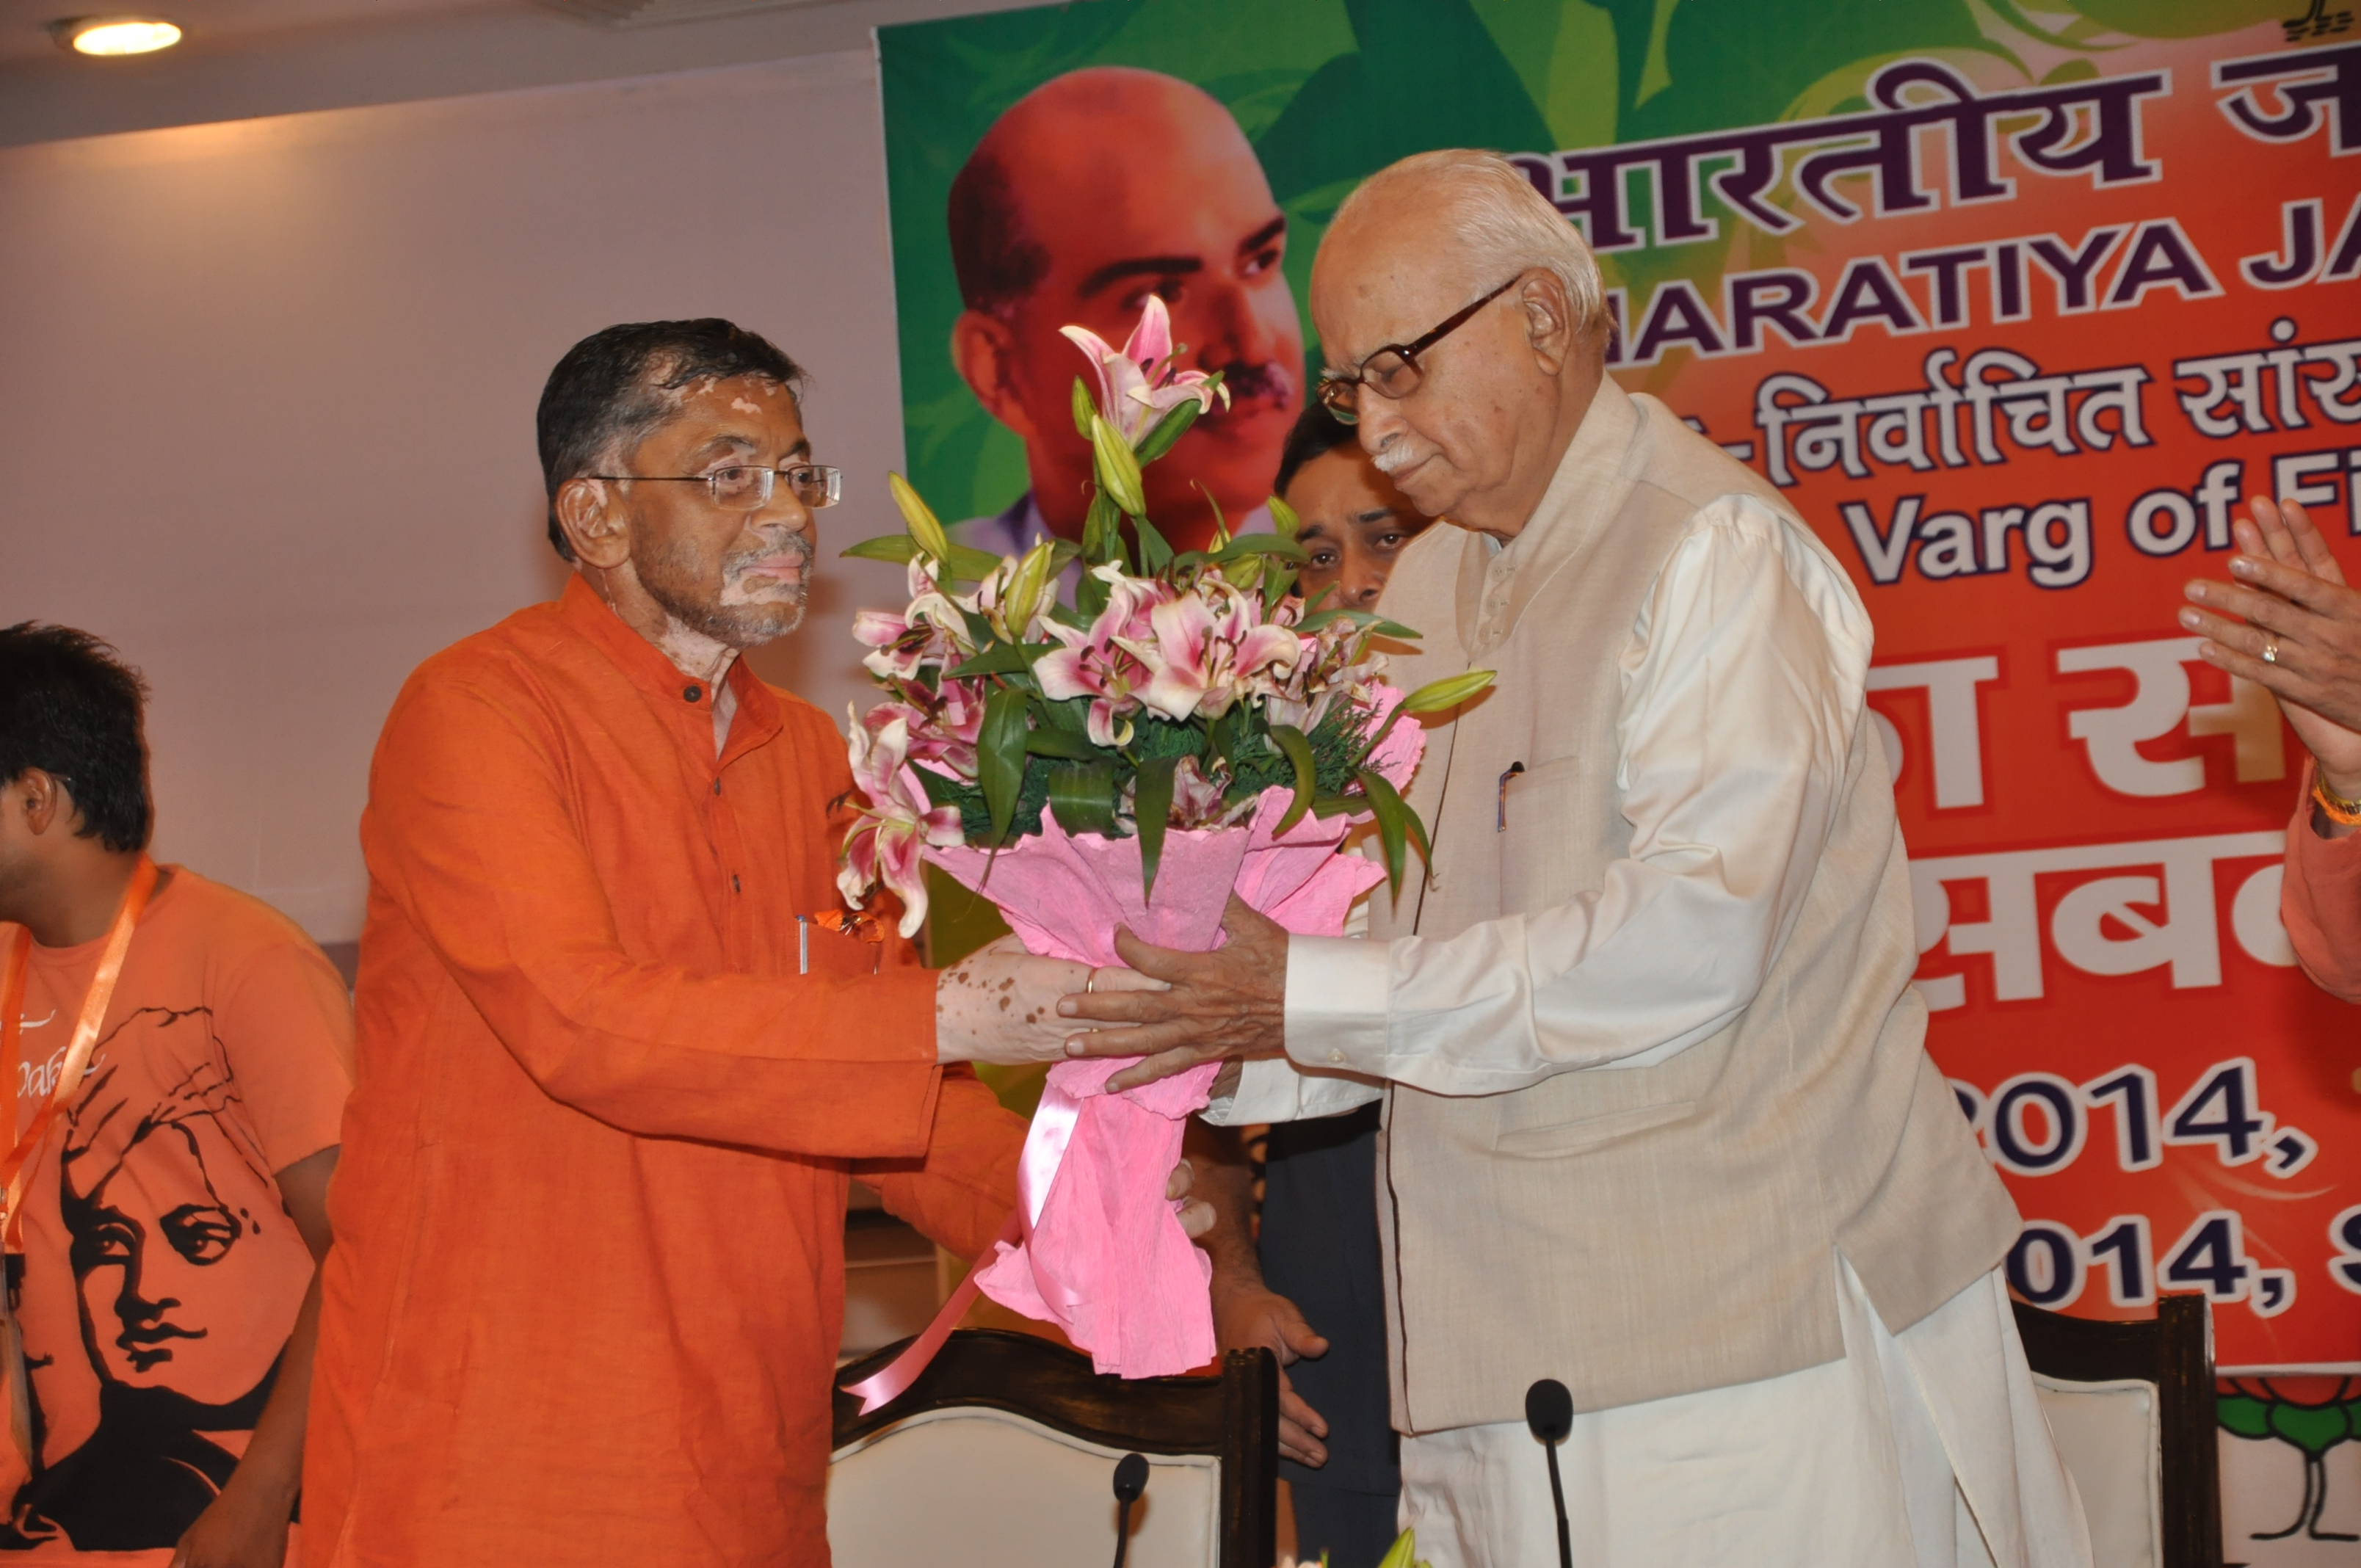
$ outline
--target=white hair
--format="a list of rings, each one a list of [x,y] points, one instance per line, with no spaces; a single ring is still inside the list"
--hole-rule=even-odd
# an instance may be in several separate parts
[[[1455,148],[1426,152],[1402,159],[1367,179],[1339,207],[1330,227],[1341,227],[1371,193],[1414,186],[1425,204],[1449,212],[1453,233],[1493,278],[1511,277],[1529,269],[1547,269],[1560,280],[1576,319],[1574,324],[1582,336],[1604,345],[1608,323],[1603,284],[1595,258],[1584,239],[1514,162],[1494,152]]]

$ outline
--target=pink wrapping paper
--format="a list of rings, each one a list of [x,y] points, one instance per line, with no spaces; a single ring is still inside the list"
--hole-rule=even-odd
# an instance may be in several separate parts
[[[1211,1264],[1182,1231],[1164,1188],[1180,1155],[1185,1117],[1206,1105],[1217,1062],[1113,1096],[1104,1084],[1137,1058],[1060,1062],[1052,1067],[1019,1164],[1019,1238],[980,1264],[975,1279],[984,1293],[1011,1309],[1054,1324],[1093,1357],[1096,1370],[1130,1378],[1182,1374],[1213,1360],[1216,1348],[1207,1287]],[[1142,899],[1138,839],[1069,835],[1045,817],[1042,832],[997,851],[966,847],[926,852],[950,875],[992,899],[1029,952],[1119,968],[1113,942],[1120,927],[1159,947],[1204,952],[1224,941],[1220,923],[1230,892],[1294,933],[1338,935],[1353,901],[1385,876],[1375,861],[1337,852],[1352,823],[1307,816],[1280,838],[1272,831],[1291,803],[1289,789],[1266,791],[1248,826],[1168,832],[1152,899]],[[1371,759],[1397,784],[1408,778],[1423,747],[1422,729],[1399,723]]]

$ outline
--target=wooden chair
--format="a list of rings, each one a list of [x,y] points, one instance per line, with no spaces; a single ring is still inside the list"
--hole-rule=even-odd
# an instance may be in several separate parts
[[[2109,1321],[2069,1317],[2015,1302],[2015,1319],[2042,1405],[2091,1521],[2096,1568],[2147,1564],[2159,1568],[2220,1568],[2224,1561],[2211,1315],[2202,1295],[2167,1294],[2151,1321]]]
[[[840,1388],[836,1395],[829,1500],[830,1546],[839,1568],[907,1568],[938,1561],[974,1568],[1112,1562],[1115,1541],[1115,1463],[1135,1451],[1151,1462],[1147,1495],[1132,1513],[1129,1568],[1268,1568],[1275,1557],[1278,1409],[1278,1365],[1268,1351],[1230,1352],[1220,1376],[1125,1380],[1095,1375],[1086,1355],[1031,1336],[990,1329],[955,1332],[920,1377],[898,1398],[866,1417]],[[839,1370],[840,1386],[873,1374],[903,1348],[898,1343]]]

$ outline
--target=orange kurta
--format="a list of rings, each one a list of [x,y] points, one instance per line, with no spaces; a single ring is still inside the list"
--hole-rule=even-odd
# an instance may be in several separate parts
[[[330,1206],[337,1244],[327,1266],[302,1504],[308,1565],[825,1564],[824,1477],[843,1296],[842,1227],[851,1177],[875,1184],[888,1207],[964,1255],[983,1250],[1011,1207],[1021,1127],[967,1071],[936,1067],[931,975],[895,940],[873,976],[874,948],[809,927],[810,974],[800,974],[797,916],[836,908],[833,802],[851,786],[841,738],[816,709],[733,668],[739,712],[717,760],[710,699],[575,579],[558,603],[530,609],[427,661],[398,696],[379,745],[361,834],[371,882],[357,998],[358,1073]]]

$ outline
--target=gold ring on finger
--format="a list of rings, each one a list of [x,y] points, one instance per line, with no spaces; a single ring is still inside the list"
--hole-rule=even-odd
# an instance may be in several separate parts
[[[1096,969],[1093,967],[1086,978],[1085,994],[1094,993]]]

